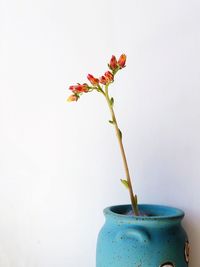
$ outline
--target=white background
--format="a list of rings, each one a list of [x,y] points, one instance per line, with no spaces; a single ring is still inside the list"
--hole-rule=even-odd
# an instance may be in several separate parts
[[[112,54],[127,53],[127,68],[120,72],[114,84],[110,90],[115,99],[116,112],[122,132],[135,190],[138,194],[140,203],[155,203],[171,205],[181,208],[186,212],[184,225],[189,235],[192,248],[191,255],[191,267],[199,267],[200,233],[200,144],[199,140],[200,132],[200,1],[175,0],[161,1],[156,0],[130,1],[105,0],[97,1],[87,0],[83,1],[51,0],[0,0],[0,191],[0,267],[95,267],[95,250],[97,234],[104,221],[102,212],[103,208],[110,205],[129,202],[128,194],[120,183],[120,178],[125,178],[118,146],[112,126],[107,122],[110,118],[104,98],[94,92],[83,97],[76,103],[66,103],[66,99],[69,94],[68,86],[77,82],[85,82],[87,73],[91,73],[98,76],[107,70],[107,64]]]

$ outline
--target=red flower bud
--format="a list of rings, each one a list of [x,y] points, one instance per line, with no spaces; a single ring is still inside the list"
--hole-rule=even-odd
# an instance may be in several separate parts
[[[80,85],[82,84],[77,84],[79,85],[73,85],[68,88],[72,91],[74,92],[72,93],[79,93],[88,92],[88,85],[86,84]]]
[[[124,68],[125,67],[126,59],[126,55],[124,54],[122,54],[119,59],[118,62],[118,64],[120,68]]]
[[[105,76],[101,76],[99,79],[100,83],[104,85],[108,84],[107,83],[107,78],[106,80]]]
[[[111,70],[115,70],[117,67],[117,61],[115,56],[113,55],[112,54],[112,58],[111,58],[109,66],[110,66]]]
[[[94,85],[94,86],[99,84],[99,80],[92,75],[90,74],[88,74],[87,77],[91,84]]]
[[[75,87],[75,85],[71,85],[69,88],[69,90],[74,91]]]
[[[70,95],[67,100],[69,102],[77,101],[79,97],[76,95]]]
[[[114,77],[112,73],[110,71],[106,71],[108,72],[105,72],[104,76],[105,76],[107,83],[112,82]]]

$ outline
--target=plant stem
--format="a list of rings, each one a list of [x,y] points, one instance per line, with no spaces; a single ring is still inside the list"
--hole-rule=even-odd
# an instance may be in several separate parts
[[[105,86],[105,91],[104,95],[108,104],[112,119],[112,122],[115,128],[116,133],[120,149],[122,157],[124,167],[127,181],[128,183],[128,188],[131,201],[131,203],[134,215],[138,216],[139,214],[138,206],[137,201],[137,196],[134,194],[131,180],[129,170],[125,152],[122,140],[122,135],[117,122],[113,107],[113,105],[111,102],[108,92],[108,86],[109,85]]]

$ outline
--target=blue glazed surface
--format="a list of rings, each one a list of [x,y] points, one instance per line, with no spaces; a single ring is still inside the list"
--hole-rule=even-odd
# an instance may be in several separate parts
[[[147,214],[150,216],[141,216],[123,215],[132,209],[130,205],[121,205],[107,208],[104,211],[106,221],[99,234],[97,243],[96,260],[96,267],[177,267],[188,267],[188,261],[185,248],[188,243],[187,235],[181,225],[181,221],[184,216],[183,211],[175,208],[165,206],[153,205],[139,205],[139,209],[141,213]]]

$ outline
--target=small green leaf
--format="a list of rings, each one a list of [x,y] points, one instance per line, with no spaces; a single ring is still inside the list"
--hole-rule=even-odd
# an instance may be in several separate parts
[[[111,106],[115,105],[114,104],[114,98],[112,96],[110,100]]]
[[[120,179],[123,185],[128,189],[129,187],[128,181],[123,179]]]
[[[110,125],[111,124],[113,124],[115,123],[111,120],[109,120]]]
[[[122,133],[120,129],[118,127],[119,134],[121,139],[122,139]]]

